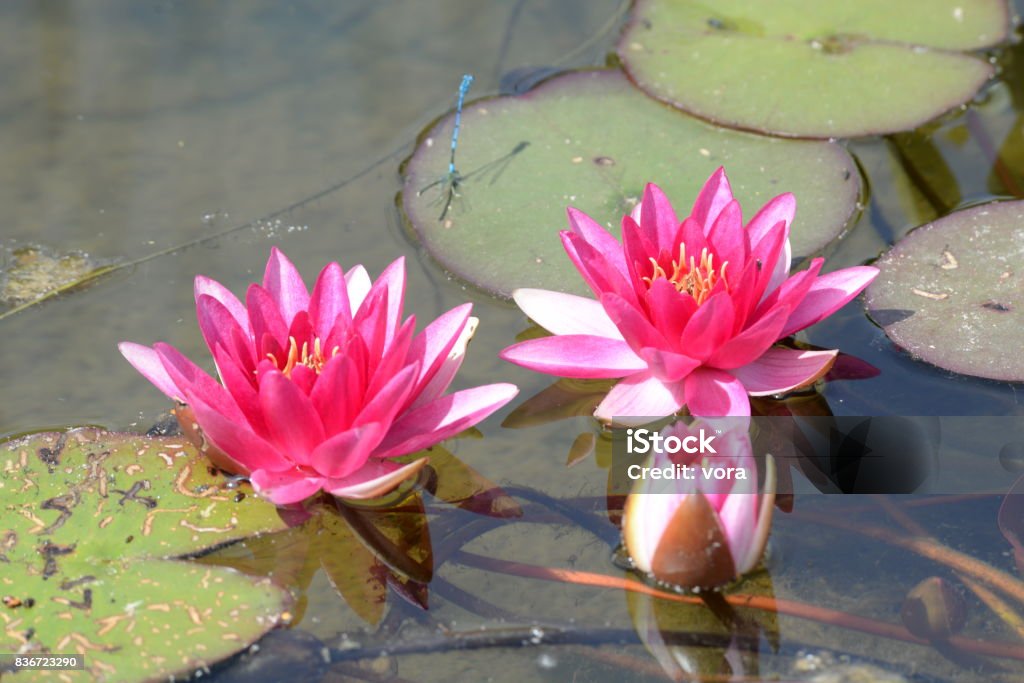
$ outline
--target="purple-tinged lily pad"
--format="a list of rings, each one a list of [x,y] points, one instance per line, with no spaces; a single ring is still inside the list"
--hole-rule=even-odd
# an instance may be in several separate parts
[[[876,263],[881,272],[867,291],[869,313],[895,343],[919,359],[955,372],[1006,381],[1024,381],[1024,354],[1019,353],[1024,340],[1024,200],[989,204],[959,211],[913,231]]]
[[[557,232],[566,229],[566,206],[582,210],[617,233],[622,217],[634,207],[648,181],[658,183],[682,212],[688,209],[703,183],[717,167],[724,165],[748,219],[773,196],[789,191],[797,196],[798,208],[792,234],[794,252],[803,255],[814,252],[838,237],[856,209],[861,182],[854,161],[841,146],[828,142],[781,140],[720,128],[660,104],[641,93],[618,71],[583,71],[551,79],[524,95],[481,100],[467,106],[463,112],[456,163],[463,178],[450,201],[444,184],[435,182],[447,172],[453,116],[445,117],[426,132],[404,167],[403,208],[429,252],[449,271],[495,294],[507,296],[518,287],[535,287],[582,293],[585,287],[564,252]]]
[[[1010,15],[1004,0],[862,0],[856,3],[815,0],[718,0],[712,3],[689,0],[637,0],[632,20],[621,37],[617,51],[632,80],[654,97],[709,120],[739,128],[795,137],[850,137],[911,129],[970,99],[995,71],[986,60],[959,51],[990,47],[1007,39]]]
[[[83,428],[64,433],[37,434],[0,445],[0,498],[5,522],[0,534],[0,585],[7,596],[0,610],[6,629],[0,633],[0,652],[85,654],[89,680],[164,680],[206,667],[247,647],[282,621],[291,598],[286,591],[266,581],[228,569],[172,559],[284,527],[273,505],[257,498],[245,485],[229,490],[224,477],[208,471],[206,460],[182,439],[146,437]],[[55,672],[23,672],[17,679],[34,680]]]

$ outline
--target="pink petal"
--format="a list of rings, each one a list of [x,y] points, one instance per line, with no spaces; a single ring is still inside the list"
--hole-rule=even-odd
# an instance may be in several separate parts
[[[408,398],[414,387],[414,381],[420,370],[418,363],[414,363],[405,367],[391,377],[372,397],[361,409],[353,422],[353,426],[358,426],[369,423],[380,423],[388,427],[406,404]],[[341,476],[332,474],[332,477]]]
[[[288,335],[289,339],[295,339],[297,344],[297,348],[301,351],[304,344],[308,344],[311,350],[315,333],[307,310],[300,310],[293,318],[288,331]]]
[[[408,352],[411,347],[416,324],[415,317],[411,315],[397,330],[389,345],[385,349],[370,378],[365,394],[366,400],[370,400],[378,394],[384,386],[392,380],[394,376],[404,368],[415,364],[419,372],[419,363],[415,361],[410,362]],[[415,382],[410,382],[410,392],[414,390]]]
[[[719,167],[706,182],[697,197],[691,212],[691,218],[701,226],[706,236],[722,209],[734,199],[724,168]]]
[[[775,197],[762,207],[754,217],[748,223],[746,229],[750,244],[755,247],[775,225],[781,222],[788,226],[792,223],[796,209],[796,199],[792,193],[785,193]]]
[[[816,279],[824,263],[824,258],[814,258],[808,268],[792,275],[783,281],[780,286],[765,296],[758,304],[753,314],[755,318],[765,314],[768,310],[782,306],[788,307],[791,312],[802,302],[810,288]]]
[[[358,365],[351,356],[339,354],[331,358],[324,366],[310,395],[310,399],[321,420],[326,435],[332,435],[349,428],[362,404],[364,388]]]
[[[747,548],[747,553],[736,566],[739,573],[744,573],[753,569],[762,557],[770,532],[776,496],[777,482],[777,477],[774,458],[770,454],[765,457],[765,473],[763,490],[759,498],[760,507],[756,516],[756,524],[754,536]]]
[[[449,354],[458,341],[467,323],[473,305],[468,303],[454,308],[435,319],[418,335],[412,341],[407,356],[410,361],[419,361],[421,369],[413,395],[418,395],[431,381],[445,362]]]
[[[404,257],[400,257],[387,266],[371,287],[371,290],[382,287],[387,289],[387,306],[385,315],[386,321],[386,340],[391,341],[401,323],[402,311],[406,286],[406,278]],[[369,292],[366,297],[373,296]]]
[[[359,470],[344,479],[332,479],[325,483],[325,489],[335,497],[351,499],[365,499],[380,496],[392,490],[404,481],[412,477],[428,462],[428,458],[424,457],[405,465],[400,465],[391,461],[372,458]]]
[[[877,268],[870,266],[859,266],[843,269],[818,277],[811,286],[806,296],[792,313],[782,335],[787,336],[805,328],[832,314],[855,297],[872,282],[879,272]]]
[[[645,423],[652,418],[658,418],[674,414],[684,405],[683,381],[666,383],[656,378],[647,370],[627,377],[616,384],[595,410],[594,415],[601,421],[624,425]]]
[[[370,292],[354,316],[352,325],[357,335],[366,344],[369,362],[367,372],[372,373],[383,354],[387,341],[387,328],[388,324],[387,315],[389,296],[389,290],[385,287],[378,287]]]
[[[683,292],[679,292],[669,280],[662,278],[653,280],[645,298],[651,323],[660,331],[666,339],[679,340],[687,324],[698,307],[696,302],[690,294]]]
[[[308,308],[309,302],[309,294],[300,274],[290,260],[276,247],[272,247],[264,275],[263,286],[267,291],[276,304],[286,325],[289,325],[297,313]]]
[[[195,394],[188,393],[186,400],[205,438],[228,458],[237,464],[236,474],[246,474],[251,471],[259,469],[280,470],[292,467],[292,463],[281,454],[272,444],[261,438],[245,423],[227,417],[207,404]]]
[[[647,364],[651,372],[655,377],[664,382],[675,382],[681,380],[694,369],[701,365],[701,361],[689,357],[683,354],[652,348],[645,348],[640,351],[640,356]]]
[[[505,360],[538,372],[572,378],[612,378],[621,377],[647,368],[647,364],[624,341],[591,335],[559,335],[529,340],[512,345],[500,352],[499,356]]]
[[[764,354],[780,337],[781,331],[789,316],[789,306],[782,306],[774,309],[762,317],[755,323],[716,349],[706,362],[707,366],[721,369],[738,368],[752,362]]]
[[[379,423],[368,423],[337,434],[317,446],[310,456],[310,465],[321,475],[332,478],[344,478],[363,467],[373,449],[377,447],[386,431],[386,426]]]
[[[268,291],[256,284],[251,284],[247,291],[246,301],[253,338],[256,344],[258,359],[262,359],[267,352],[276,353],[288,348],[288,323],[284,319],[275,301]],[[276,343],[276,348],[272,351],[267,345],[268,338]]]
[[[756,265],[759,260],[757,283],[753,291],[759,293],[758,300],[771,293],[769,286],[774,283],[776,287],[780,276],[783,280],[788,275],[790,264],[789,227],[781,221],[768,230],[762,239],[752,246],[750,258],[754,260]]]
[[[184,392],[178,389],[175,383],[168,374],[160,360],[159,355],[154,349],[132,342],[122,342],[118,344],[118,348],[126,360],[147,379],[169,398],[180,401],[184,401]]]
[[[244,415],[226,389],[174,347],[158,341],[154,347],[168,375],[184,396],[190,393],[198,395],[201,399],[231,420],[245,422]]]
[[[727,263],[732,269],[737,269],[746,262],[749,251],[749,241],[742,224],[742,210],[738,201],[734,200],[725,205],[715,221],[707,235],[707,240],[712,252],[715,256],[715,263],[718,268]]]
[[[232,292],[218,282],[207,277],[200,275],[194,279],[194,297],[197,304],[203,295],[210,296],[219,302],[230,314],[241,328],[247,330],[249,326],[246,308]]]
[[[325,266],[317,277],[309,303],[309,315],[316,335],[322,340],[326,341],[328,335],[334,327],[339,317],[344,320],[346,327],[352,318],[344,275],[339,263],[333,262]]]
[[[774,272],[779,261],[783,259],[787,239],[786,226],[780,222],[771,229],[765,237],[753,248],[747,261],[738,277],[734,271],[729,278],[737,320],[746,320],[750,313],[764,299],[768,284],[774,278]]]
[[[221,301],[208,294],[203,293],[198,296],[196,305],[198,324],[209,350],[221,346],[235,362],[250,372],[255,368],[255,346],[251,338],[250,325],[247,312],[245,316],[244,327],[240,325],[228,307]]]
[[[474,334],[479,323],[478,318],[470,317],[452,348],[431,379],[420,388],[413,382],[413,388],[418,394],[411,392],[405,401],[410,409],[417,408],[437,398],[447,390],[463,362],[468,344]],[[417,361],[416,368],[420,367]],[[408,398],[412,399],[411,404]],[[399,408],[407,407],[403,405]]]
[[[585,334],[622,340],[622,335],[608,316],[599,302],[594,299],[549,290],[522,288],[513,291],[513,298],[522,311],[531,319],[546,330],[556,335],[575,334]]]
[[[298,364],[293,368],[289,377],[290,381],[305,395],[309,396],[318,378],[318,374],[312,369],[302,364]]]
[[[789,275],[792,262],[792,252],[791,243],[787,235],[782,248],[781,252],[776,260],[771,276],[762,295],[763,298],[772,292],[782,284]]]
[[[748,394],[755,396],[763,396],[784,393],[812,383],[826,373],[831,366],[838,352],[834,350],[815,351],[799,350],[776,347],[770,349],[758,359],[747,365],[730,370],[731,374],[741,381]]]
[[[783,245],[783,227],[780,223],[779,229],[769,235],[769,239],[763,240],[750,254],[740,272],[729,271],[727,277],[736,317],[736,323],[742,325],[750,318],[752,313],[763,299],[767,301],[762,295],[771,277],[771,273],[765,270],[774,267],[766,261],[773,258],[777,261]]]
[[[369,291],[371,287],[371,280],[365,268],[361,265],[356,265],[347,272],[344,277],[347,286],[347,290],[351,312],[355,315]]]
[[[645,278],[652,276],[653,266],[650,260],[659,258],[663,252],[659,248],[629,216],[623,216],[621,224],[622,243],[632,289],[637,292],[643,292],[646,287]]]
[[[574,208],[568,208],[567,211],[570,230],[598,252],[604,254],[607,263],[623,277],[627,276],[627,268],[621,244],[603,227],[584,213]]]
[[[641,203],[642,208],[640,212],[640,226],[648,241],[652,243],[659,251],[663,249],[671,251],[676,246],[673,242],[679,223],[673,208],[671,204],[661,189],[653,183],[648,183],[645,189]]]
[[[280,372],[273,370],[260,379],[259,394],[260,404],[272,441],[277,448],[298,465],[309,465],[310,455],[325,438],[324,428],[317,412],[310,398],[299,388]]]
[[[286,505],[303,501],[319,491],[324,481],[321,477],[308,475],[294,468],[283,472],[269,472],[265,470],[254,470],[250,476],[250,480],[255,490],[262,496],[277,505]]]
[[[712,296],[703,303],[692,316],[687,324],[680,341],[683,353],[693,358],[705,360],[717,351],[732,335],[735,314],[732,299],[726,291]]]
[[[224,349],[218,345],[213,350],[214,359],[222,382],[225,388],[244,415],[248,423],[261,437],[265,438],[269,436],[259,403],[257,389],[254,383],[254,376],[240,368]]]
[[[623,523],[623,534],[626,538],[630,554],[641,571],[650,572],[655,554],[666,531],[682,500],[693,492],[684,489],[693,489],[692,482],[680,479],[642,479],[637,481],[626,502]],[[653,454],[642,463],[647,467],[662,468],[673,463],[662,454]]]
[[[691,217],[687,217],[680,225],[674,242],[677,244],[681,242],[686,245],[686,249],[687,257],[692,256],[699,258],[702,250],[708,247],[704,226]]]
[[[675,348],[659,329],[655,328],[651,321],[640,311],[626,300],[614,293],[607,293],[601,296],[601,304],[611,320],[620,331],[627,344],[637,353],[644,348],[650,347],[668,349]]]
[[[609,252],[598,249],[579,236],[569,231],[562,231],[560,235],[565,251],[585,281],[598,298],[605,292],[616,292],[621,296],[630,300],[635,299],[634,288],[632,284],[630,270],[623,264],[624,271],[620,271],[615,263],[617,259],[612,257]],[[623,258],[623,247],[616,242],[616,253],[618,258]]]
[[[699,368],[688,375],[685,381],[685,397],[690,413],[696,416],[720,417],[731,416],[750,416],[750,404],[744,384],[734,376],[724,371],[710,368]]]
[[[405,413],[394,424],[374,455],[376,457],[391,457],[413,452],[442,441],[476,424],[507,403],[519,392],[516,386],[509,384],[490,384],[449,394],[419,408]]]
[[[727,539],[729,550],[738,573],[748,572],[751,567],[741,568],[741,564],[746,561],[750,553],[750,548],[757,533],[757,515],[760,507],[761,497],[752,488],[750,480],[741,480],[736,482],[738,487],[742,485],[746,490],[735,490],[727,496],[719,513],[719,521]]]

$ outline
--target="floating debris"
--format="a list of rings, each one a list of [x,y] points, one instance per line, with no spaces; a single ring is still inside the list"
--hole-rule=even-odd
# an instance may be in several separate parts
[[[98,263],[85,252],[73,251],[63,254],[40,246],[30,245],[11,249],[0,255],[0,304],[15,306],[25,304],[78,285],[108,270],[111,266]]]

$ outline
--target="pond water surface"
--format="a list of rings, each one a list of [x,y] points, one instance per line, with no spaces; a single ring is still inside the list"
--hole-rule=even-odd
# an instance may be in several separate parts
[[[448,444],[460,459],[500,485],[569,500],[590,526],[560,518],[556,504],[521,497],[525,518],[474,528],[474,515],[433,505],[434,577],[426,612],[392,591],[381,624],[370,625],[339,596],[324,572],[313,572],[302,586],[292,636],[282,638],[276,656],[313,681],[325,669],[314,657],[323,643],[348,657],[328,674],[331,680],[588,681],[665,680],[665,673],[633,635],[643,600],[616,589],[543,581],[449,561],[455,538],[473,555],[616,576],[627,575],[613,560],[617,534],[606,513],[607,463],[594,455],[568,468],[566,457],[580,433],[604,439],[594,421],[582,416],[518,429],[501,425],[515,407],[550,384],[550,379],[507,365],[495,355],[528,325],[519,310],[447,277],[411,238],[396,203],[400,166],[425,124],[450,109],[461,73],[476,74],[472,96],[495,95],[516,70],[600,66],[614,43],[625,12],[619,0],[351,0],[347,2],[203,2],[4,2],[0,8],[0,58],[5,74],[0,100],[0,247],[4,266],[27,244],[58,252],[85,252],[98,263],[133,263],[81,290],[0,320],[0,436],[83,423],[144,432],[170,407],[116,352],[118,340],[167,341],[194,359],[207,357],[193,314],[191,281],[196,273],[208,274],[237,292],[261,275],[270,245],[279,245],[310,279],[329,260],[364,264],[374,275],[400,254],[408,258],[408,308],[427,320],[468,299],[482,321],[458,380],[459,387],[508,380],[521,386],[520,398],[480,426],[478,435]],[[1019,45],[999,52],[1000,77],[971,104],[911,133],[849,142],[869,185],[863,213],[830,254],[829,269],[868,262],[911,229],[959,207],[1020,195],[1024,182],[1024,52]],[[901,548],[820,522],[827,519],[897,528],[874,497],[806,495],[797,498],[793,515],[777,514],[767,568],[742,589],[896,623],[904,596],[919,580],[951,571]],[[850,664],[873,666],[911,680],[1023,680],[1020,661],[982,667],[968,657],[783,615],[750,617],[763,629],[736,639],[703,608],[679,608],[661,620],[706,636],[691,660],[714,680],[785,680]],[[915,361],[896,349],[855,303],[802,338],[861,357],[882,371],[876,378],[826,383],[819,396],[836,415],[1023,415],[1019,386],[955,375]],[[909,507],[914,519],[950,546],[1013,573],[1013,561],[995,523],[998,495]],[[962,451],[942,467],[1006,485],[1018,474],[997,462],[998,441]],[[286,564],[292,550],[257,544],[227,550],[206,561],[247,563],[269,571]],[[1012,638],[972,595],[965,634],[976,639]],[[255,676],[278,681],[281,671],[257,662]],[[725,661],[739,652],[745,674],[730,676]],[[216,675],[241,681],[242,672],[227,666]]]

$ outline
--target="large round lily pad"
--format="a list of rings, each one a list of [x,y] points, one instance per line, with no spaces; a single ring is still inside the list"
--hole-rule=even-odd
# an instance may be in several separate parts
[[[476,101],[463,112],[456,162],[462,178],[451,198],[443,184],[431,185],[447,171],[453,117],[444,118],[426,133],[404,168],[403,206],[416,232],[432,255],[454,274],[504,297],[519,287],[536,287],[582,293],[585,287],[563,250],[557,233],[567,227],[566,207],[575,206],[618,233],[621,217],[633,208],[648,181],[658,183],[674,203],[681,218],[686,215],[702,184],[718,166],[724,166],[747,219],[771,198],[788,190],[796,195],[798,207],[792,235],[794,252],[805,255],[822,248],[841,232],[856,209],[861,184],[855,163],[842,147],[834,143],[767,138],[720,128],[666,107],[640,93],[619,71],[584,71],[553,78],[525,95]]]
[[[208,471],[205,459],[181,439],[152,438],[82,429],[64,433],[39,434],[0,445],[0,501],[4,522],[0,535],[0,588],[5,596],[0,608],[0,652],[84,654],[86,669],[78,672],[34,671],[18,673],[17,680],[87,680],[126,681],[167,679],[210,665],[244,648],[281,622],[290,599],[286,591],[268,582],[230,569],[168,559],[198,552],[259,533],[280,530],[284,526],[273,505],[257,498],[245,487],[228,489],[224,477]]]
[[[702,117],[734,127],[796,137],[849,137],[911,129],[970,99],[995,71],[985,59],[957,51],[989,47],[1006,39],[1010,25],[1005,0],[859,0],[855,2],[830,2],[819,0],[717,0],[713,3],[691,0],[637,0],[632,20],[620,39],[618,53],[633,81],[653,96]]]
[[[867,291],[869,314],[896,344],[929,363],[960,373],[1001,380],[1024,381],[1024,296],[1024,200],[989,204],[959,211],[913,231],[876,263],[881,272]]]

